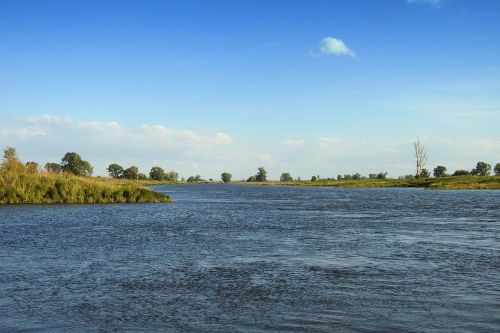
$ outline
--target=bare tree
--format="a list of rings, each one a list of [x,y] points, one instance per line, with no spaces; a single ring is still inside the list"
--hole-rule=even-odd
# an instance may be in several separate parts
[[[417,138],[417,140],[414,144],[415,153],[416,161],[416,176],[414,177],[418,178],[420,177],[427,161],[427,152],[423,144],[421,143],[419,138]]]

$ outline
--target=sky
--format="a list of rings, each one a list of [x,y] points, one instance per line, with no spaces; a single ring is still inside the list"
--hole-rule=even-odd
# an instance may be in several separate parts
[[[182,1],[124,0],[114,1],[0,0],[0,147],[14,146],[23,161],[58,162],[67,151],[77,152],[94,166],[95,174],[105,176],[108,164],[135,165],[145,174],[155,165],[178,172],[184,177],[197,174],[217,180],[224,171],[232,173],[234,179],[245,179],[263,165],[274,180],[284,171],[307,180],[313,175],[332,177],[342,174],[388,172],[391,177],[415,173],[414,142],[419,138],[426,147],[429,157],[426,167],[431,170],[438,165],[447,166],[449,171],[473,168],[479,160],[495,165],[500,160],[500,0],[328,0]]]

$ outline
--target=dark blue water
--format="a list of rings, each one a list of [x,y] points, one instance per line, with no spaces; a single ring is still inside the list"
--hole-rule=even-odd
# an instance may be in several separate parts
[[[0,332],[494,332],[500,329],[500,191],[433,191],[417,189],[352,189],[216,185],[157,187],[177,199],[173,204],[0,206]]]

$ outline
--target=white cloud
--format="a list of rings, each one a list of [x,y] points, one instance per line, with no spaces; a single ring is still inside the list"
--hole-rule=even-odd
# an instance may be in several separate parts
[[[356,57],[356,55],[342,40],[332,37],[326,37],[321,40],[320,46],[320,50],[322,54],[330,55],[343,56],[341,55],[352,57]]]

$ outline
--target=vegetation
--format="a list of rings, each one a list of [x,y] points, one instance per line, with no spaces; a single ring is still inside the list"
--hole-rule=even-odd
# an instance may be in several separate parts
[[[280,177],[280,181],[282,182],[286,182],[293,181],[293,177],[289,174],[291,173],[285,172],[287,173],[282,173]]]
[[[90,163],[82,159],[77,153],[73,152],[69,152],[64,155],[61,161],[61,171],[70,173],[77,176],[91,176],[93,172],[93,168]]]
[[[198,182],[202,182],[204,181],[201,177],[200,175],[195,175],[197,176],[192,176],[188,177],[187,182],[189,183]]]
[[[4,156],[0,169],[0,204],[8,204],[23,203],[36,204],[43,203],[47,204],[58,203],[115,203],[150,202],[170,202],[170,198],[164,194],[152,191],[142,186],[142,184],[123,180],[117,181],[109,179],[85,177],[74,175],[73,171],[88,173],[88,162],[78,165],[77,153],[66,154],[66,172],[39,172],[34,164],[23,165],[17,156],[14,149],[10,147],[4,150]]]
[[[447,175],[447,168],[444,166],[438,166],[434,168],[433,172],[433,176],[436,178],[442,177],[446,177]]]
[[[416,160],[416,173],[415,177],[417,178],[424,177],[422,178],[426,178],[429,176],[425,177],[424,170],[425,170],[426,174],[428,174],[427,169],[426,171],[425,169],[425,165],[427,161],[428,157],[427,152],[424,146],[420,141],[418,138],[417,140],[414,144],[414,148]]]
[[[473,170],[472,168],[471,174],[477,176],[486,176],[490,175],[491,171],[491,165],[487,163],[483,162],[478,162],[475,168]]]
[[[224,183],[228,183],[231,182],[232,176],[230,173],[226,172],[225,172],[221,174],[221,179]]]
[[[496,176],[500,176],[500,163],[497,163],[494,168],[494,172]]]

